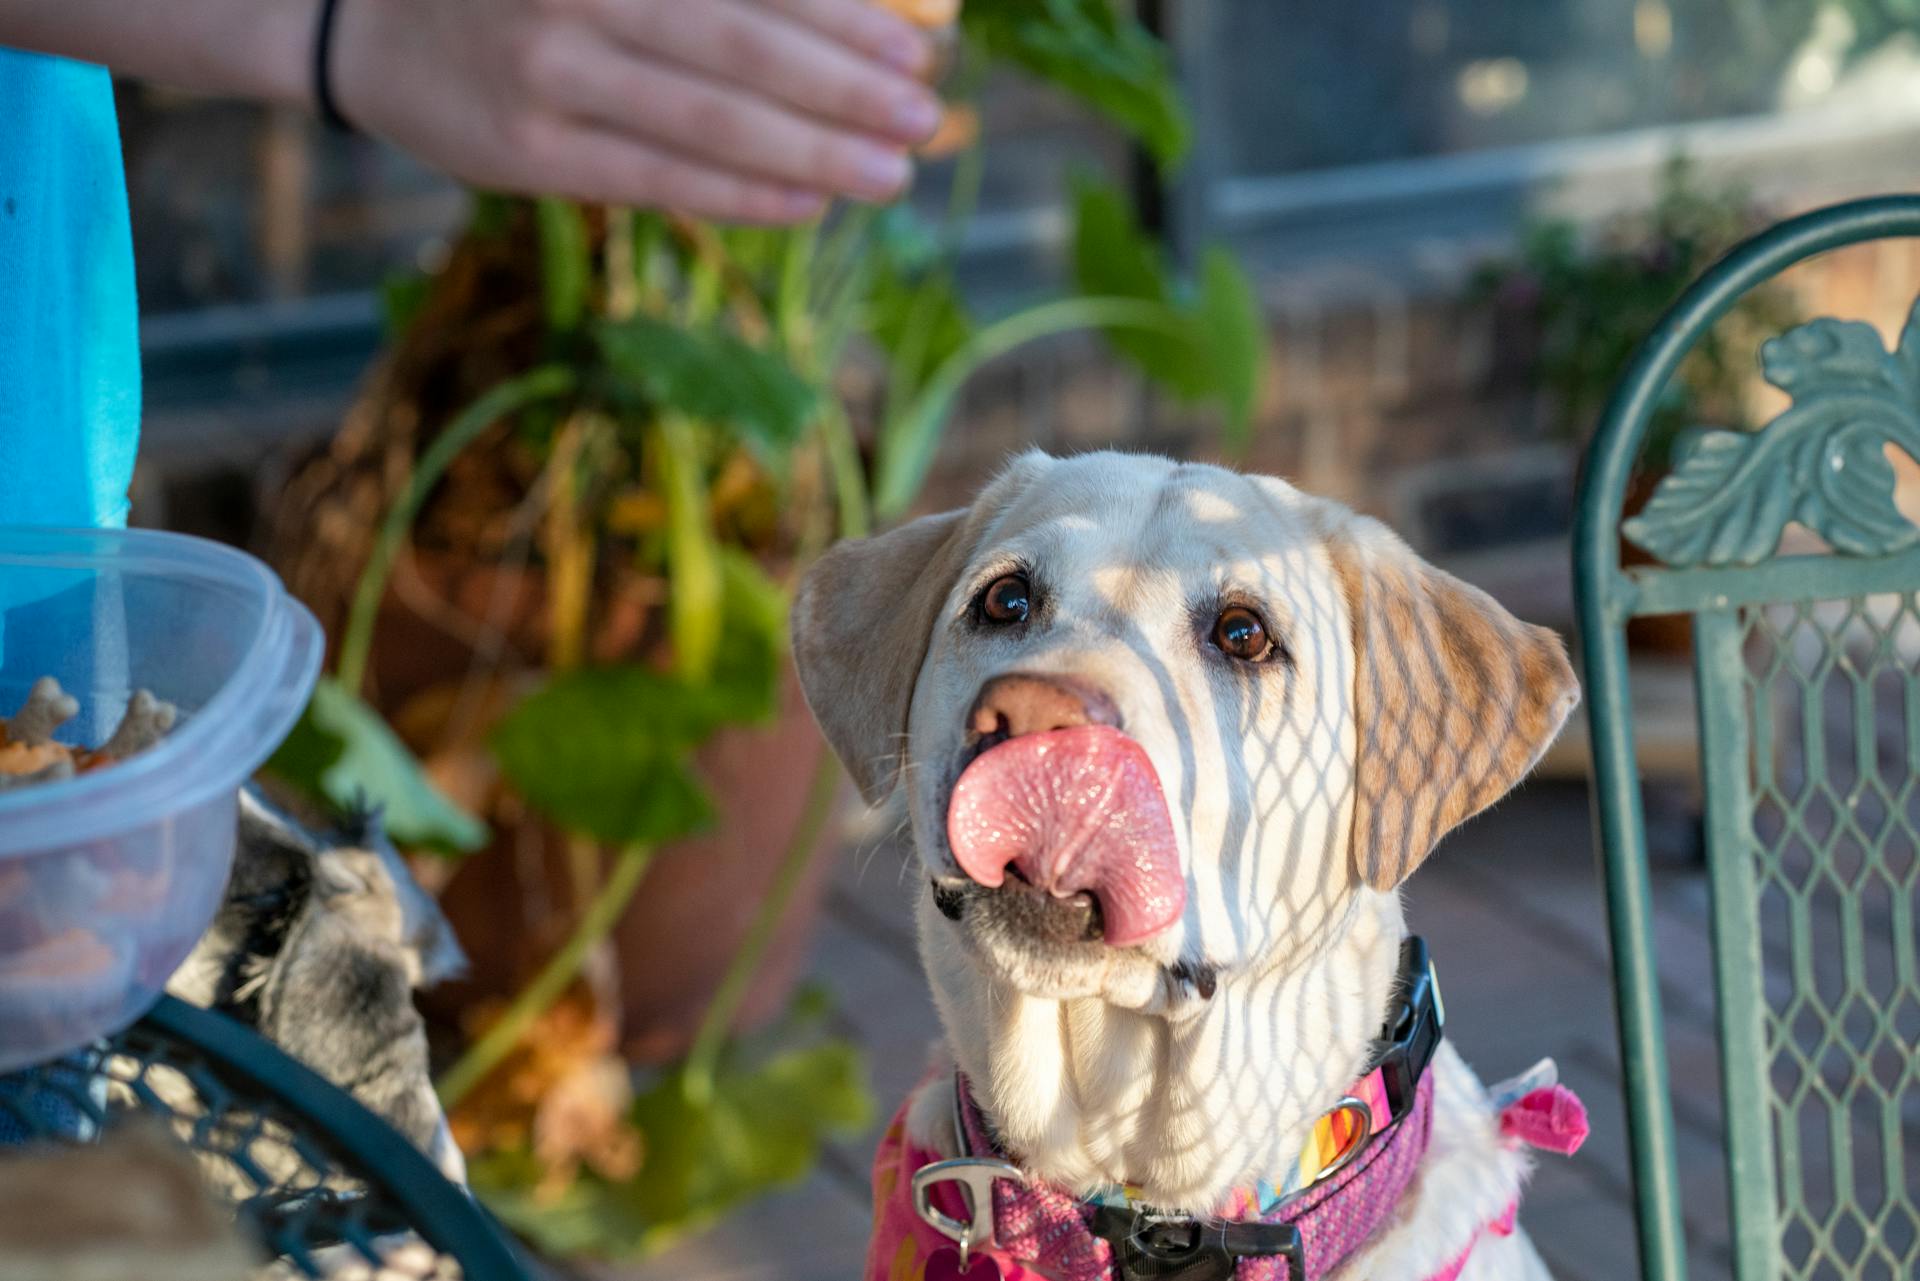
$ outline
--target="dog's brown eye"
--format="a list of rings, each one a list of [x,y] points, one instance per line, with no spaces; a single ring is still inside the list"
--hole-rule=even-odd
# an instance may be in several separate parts
[[[1213,632],[1214,643],[1223,653],[1235,658],[1251,662],[1263,661],[1271,655],[1273,647],[1263,622],[1253,611],[1244,607],[1234,606],[1223,610],[1216,620]]]
[[[988,621],[1000,624],[1012,624],[1026,621],[1029,611],[1029,584],[1024,574],[1008,574],[996,579],[988,586],[981,599],[981,614]]]

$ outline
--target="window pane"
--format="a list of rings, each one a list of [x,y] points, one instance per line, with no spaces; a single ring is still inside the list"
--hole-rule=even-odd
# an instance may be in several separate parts
[[[1213,0],[1217,7],[1208,66],[1221,77],[1222,172],[1231,175],[1275,174],[1618,132],[1636,128],[1852,103],[1920,108],[1920,45],[1908,23],[1880,16],[1900,6],[1791,0],[1379,0],[1333,5],[1297,0]]]

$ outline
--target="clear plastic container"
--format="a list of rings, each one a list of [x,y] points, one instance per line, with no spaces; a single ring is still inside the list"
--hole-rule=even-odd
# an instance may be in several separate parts
[[[0,714],[12,715],[38,677],[52,675],[81,703],[80,714],[57,733],[62,741],[93,747],[113,732],[133,691],[143,688],[180,708],[180,720],[159,744],[124,761],[71,780],[0,790],[0,1073],[56,1056],[132,1022],[155,998],[217,911],[234,852],[237,789],[283,739],[308,699],[322,658],[323,637],[313,617],[262,563],[241,552],[200,539],[151,531],[53,530],[0,526]]]

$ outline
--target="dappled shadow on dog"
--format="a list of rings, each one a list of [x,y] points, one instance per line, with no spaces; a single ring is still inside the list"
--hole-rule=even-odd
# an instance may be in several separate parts
[[[975,505],[835,550],[811,572],[796,608],[795,649],[810,706],[870,801],[900,785],[926,891],[916,897],[920,945],[953,1060],[997,1139],[1030,1176],[1078,1194],[1123,1185],[1151,1205],[1217,1214],[1244,1188],[1283,1179],[1317,1125],[1369,1065],[1394,997],[1405,927],[1396,890],[1447,830],[1499,797],[1532,765],[1572,706],[1575,686],[1558,637],[1518,622],[1483,594],[1425,565],[1383,527],[1275,481],[1153,459],[1111,455],[1018,459]],[[951,1151],[950,1083],[933,1081],[905,1117],[909,1133]],[[1179,867],[1170,871],[1152,814],[1165,810]]]

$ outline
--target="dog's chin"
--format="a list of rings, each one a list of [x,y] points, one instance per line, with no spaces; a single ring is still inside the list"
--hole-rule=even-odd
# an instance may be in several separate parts
[[[929,892],[946,928],[952,928],[978,963],[993,977],[1030,996],[1054,1000],[1097,998],[1124,1005],[1145,1005],[1153,1000],[1164,970],[1157,939],[1124,948],[1113,947],[1100,938],[1098,907],[1080,899],[1060,901],[1011,877],[1002,887],[988,888],[963,880],[934,880]]]

